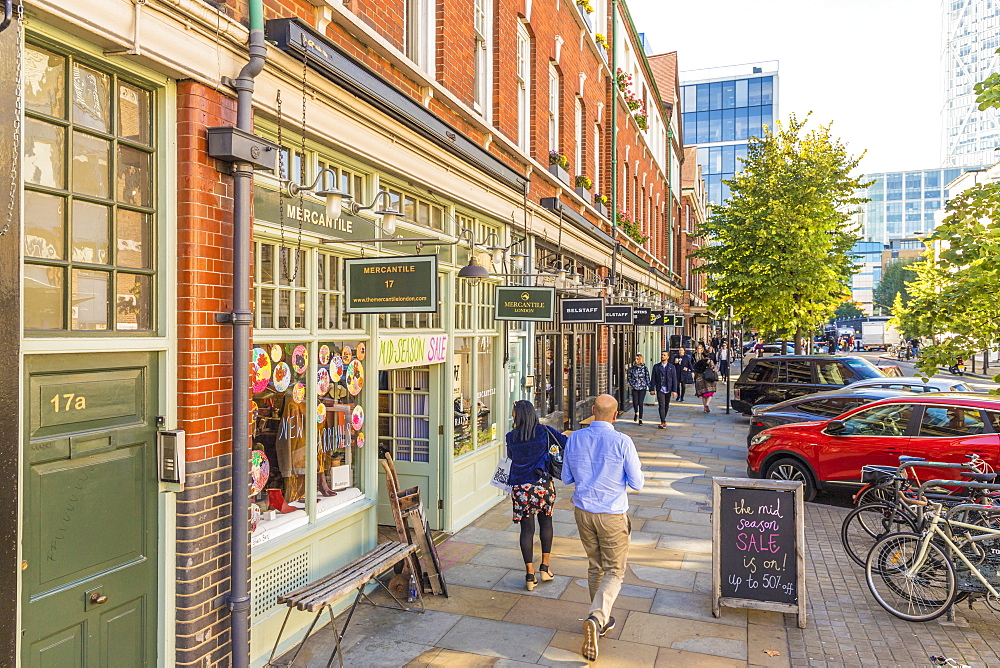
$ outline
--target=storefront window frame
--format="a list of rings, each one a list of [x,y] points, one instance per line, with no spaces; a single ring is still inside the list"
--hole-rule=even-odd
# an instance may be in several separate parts
[[[65,160],[62,168],[63,184],[61,188],[30,183],[22,178],[22,191],[59,197],[63,203],[62,217],[64,258],[58,259],[28,257],[22,250],[22,273],[29,267],[61,270],[63,318],[61,327],[41,329],[22,328],[26,339],[57,338],[154,338],[163,336],[169,320],[164,314],[165,296],[158,275],[169,264],[162,255],[164,231],[160,221],[170,207],[163,197],[164,185],[160,180],[167,174],[166,127],[162,119],[169,108],[167,85],[153,75],[146,75],[135,69],[117,66],[102,59],[97,54],[77,48],[67,42],[29,31],[25,38],[28,45],[64,58],[64,75],[63,117],[53,116],[31,110],[24,110],[24,121],[36,120],[63,129],[67,155],[74,130],[87,136],[109,141],[108,194],[104,197],[76,192],[67,180],[73,169],[73,160]],[[98,204],[109,207],[108,237],[111,253],[108,262],[91,263],[73,259],[70,217],[74,202]],[[72,96],[74,63],[110,77],[108,130],[95,129],[74,120]],[[107,320],[105,329],[73,329],[73,274],[74,270],[99,271],[107,276]],[[140,152],[149,157],[149,204],[131,204],[119,198],[116,166],[121,148]],[[118,211],[149,216],[147,267],[126,266],[116,261],[118,251],[116,241],[120,223]],[[120,329],[115,305],[118,301],[118,279],[124,275],[148,280],[148,326],[142,329]],[[119,131],[118,91],[122,85],[148,93],[148,143],[126,138]]]
[[[300,270],[304,286],[294,288],[306,294],[304,328],[253,328],[252,339],[254,347],[260,342],[271,344],[306,344],[309,356],[306,378],[316,378],[320,367],[318,360],[319,346],[325,343],[354,341],[369,346],[369,355],[377,356],[377,351],[370,351],[371,338],[366,321],[373,316],[355,316],[360,327],[356,329],[332,329],[319,327],[317,317],[319,298],[332,291],[320,289],[318,273],[319,257],[327,254],[341,259],[354,256],[349,253],[341,254],[313,241],[299,241],[296,235],[270,227],[258,226],[253,239],[255,260],[259,258],[260,244],[272,244],[302,251]],[[294,526],[252,546],[252,550],[267,551],[272,543],[303,535],[331,522],[335,522],[358,503],[377,502],[378,489],[369,489],[366,484],[370,457],[364,454],[365,449],[361,448],[355,453],[356,465],[352,487],[361,491],[359,500],[319,516],[317,512],[317,473],[312,465],[307,468],[305,498],[305,521],[295,522]],[[316,420],[306,420],[306,460],[315,463],[320,446]],[[371,382],[371,369],[365,364],[367,382],[360,403],[367,413],[377,408],[377,383]],[[366,416],[366,448],[377,448],[377,411]],[[256,311],[260,298],[259,269],[255,262],[254,283],[255,325],[258,321]],[[307,387],[307,396],[316,399],[315,384]],[[338,260],[338,272],[343,268]]]

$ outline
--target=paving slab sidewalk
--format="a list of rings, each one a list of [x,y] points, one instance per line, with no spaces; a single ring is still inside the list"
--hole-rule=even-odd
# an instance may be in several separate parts
[[[816,504],[806,504],[808,628],[797,629],[794,616],[770,612],[724,609],[721,618],[711,616],[710,477],[745,473],[747,419],[717,409],[706,415],[690,400],[672,404],[666,430],[657,429],[654,421],[640,427],[627,417],[615,426],[633,437],[647,474],[646,489],[629,497],[634,537],[626,580],[613,612],[618,624],[601,643],[597,666],[879,666],[929,666],[928,655],[946,655],[975,667],[1000,665],[1000,620],[982,607],[961,610],[955,623],[908,624],[884,612],[868,594],[863,575],[843,554],[839,540],[840,523],[848,510]],[[572,526],[571,488],[558,488],[555,519],[565,525],[554,540],[552,566],[557,578],[529,592],[523,589],[523,572],[507,499],[439,546],[451,598],[426,597],[427,614],[421,615],[361,605],[345,641],[346,666],[588,666],[580,654],[581,620],[588,613],[587,561]],[[333,636],[328,627],[313,635],[295,665],[322,667],[333,648]]]

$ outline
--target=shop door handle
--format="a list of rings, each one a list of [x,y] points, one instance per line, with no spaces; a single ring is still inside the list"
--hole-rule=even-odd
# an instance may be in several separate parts
[[[100,605],[106,603],[108,596],[104,595],[99,592],[94,592],[90,595],[89,600],[92,605]]]

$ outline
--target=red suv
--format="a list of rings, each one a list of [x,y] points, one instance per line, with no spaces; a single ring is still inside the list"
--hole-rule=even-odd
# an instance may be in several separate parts
[[[897,466],[900,455],[916,456],[936,461],[962,463],[968,454],[976,453],[995,468],[1000,460],[1000,399],[978,395],[956,394],[926,394],[916,397],[910,395],[881,400],[847,412],[831,420],[780,425],[763,431],[753,437],[748,450],[748,477],[803,481],[807,500],[813,498],[817,490],[860,486],[860,467],[869,464]],[[941,469],[916,469],[922,479],[948,476]]]

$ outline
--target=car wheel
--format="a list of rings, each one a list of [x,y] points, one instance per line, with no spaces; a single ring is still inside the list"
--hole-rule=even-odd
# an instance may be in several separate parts
[[[816,490],[811,471],[801,461],[791,458],[782,458],[770,464],[767,470],[766,478],[773,480],[783,480],[803,483],[804,501],[810,501],[816,496]]]

